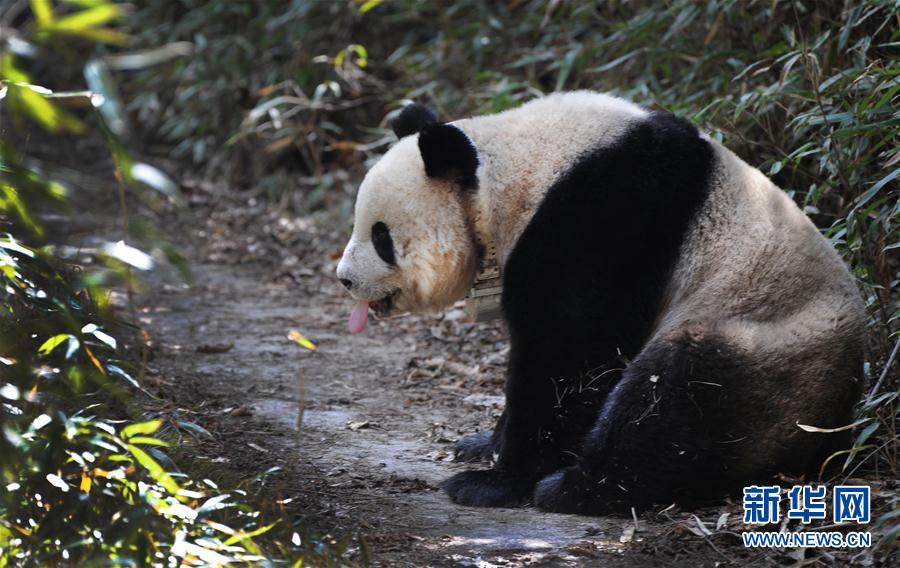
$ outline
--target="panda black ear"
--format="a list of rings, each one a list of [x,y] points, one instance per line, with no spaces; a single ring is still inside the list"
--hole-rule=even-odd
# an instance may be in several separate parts
[[[398,139],[420,132],[426,126],[437,122],[436,115],[426,107],[417,103],[411,103],[404,107],[400,113],[391,121],[391,126]]]
[[[476,172],[479,162],[476,149],[468,136],[458,128],[450,124],[433,124],[425,127],[420,133],[418,143],[427,175],[433,178],[454,179],[465,189],[473,189],[477,187],[477,181]]]

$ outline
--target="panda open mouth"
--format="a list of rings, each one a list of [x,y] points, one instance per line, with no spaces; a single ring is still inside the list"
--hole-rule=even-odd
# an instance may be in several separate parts
[[[352,310],[348,324],[349,331],[354,334],[359,333],[365,329],[368,318],[368,313],[370,309],[379,317],[386,317],[393,311],[395,298],[400,290],[395,290],[381,299],[376,301],[367,301],[363,300],[357,301]]]

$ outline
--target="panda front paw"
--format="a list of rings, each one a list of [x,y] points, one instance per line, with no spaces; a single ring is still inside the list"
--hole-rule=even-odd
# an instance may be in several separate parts
[[[483,461],[492,461],[495,449],[495,445],[492,440],[494,435],[490,432],[480,432],[462,437],[456,444],[454,448],[454,461],[466,462]]]
[[[448,479],[443,485],[445,491],[453,502],[462,505],[480,507],[514,507],[523,505],[528,502],[534,489],[534,481],[505,475],[495,470],[479,470],[462,472]]]

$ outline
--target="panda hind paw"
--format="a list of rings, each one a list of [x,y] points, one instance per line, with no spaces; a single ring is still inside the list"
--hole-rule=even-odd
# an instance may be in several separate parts
[[[584,487],[586,480],[580,468],[576,467],[571,467],[554,472],[546,476],[536,484],[533,498],[534,506],[546,511],[561,513],[583,514],[593,507],[596,497],[586,494]]]

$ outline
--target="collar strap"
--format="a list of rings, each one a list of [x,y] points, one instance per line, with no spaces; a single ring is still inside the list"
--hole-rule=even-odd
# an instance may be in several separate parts
[[[473,231],[477,245],[482,252],[479,268],[471,288],[466,298],[466,309],[470,317],[477,321],[487,321],[501,317],[500,301],[502,289],[502,283],[501,272],[496,250],[487,228],[482,225],[481,209],[476,202],[474,206],[475,211],[473,226]]]

